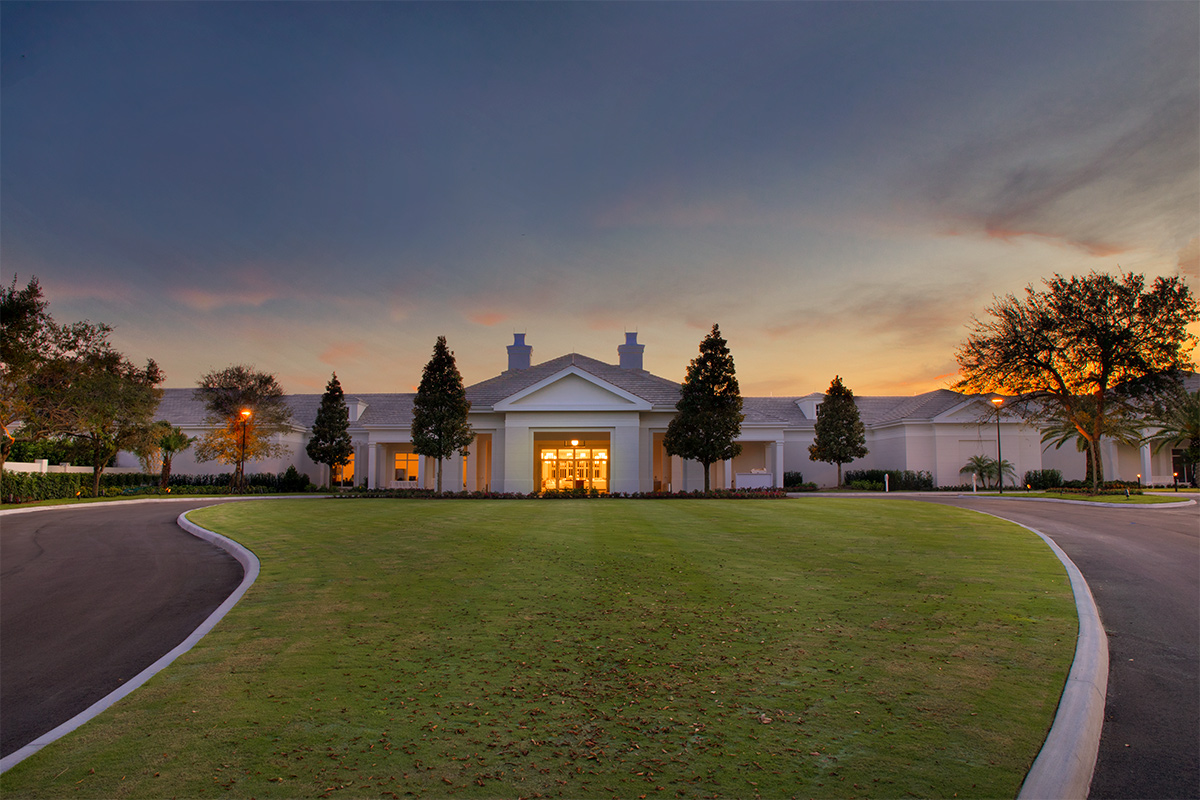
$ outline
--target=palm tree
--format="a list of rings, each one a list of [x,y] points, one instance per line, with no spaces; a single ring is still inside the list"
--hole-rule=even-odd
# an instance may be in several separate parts
[[[993,459],[993,474],[999,473],[999,481],[1001,484],[1006,476],[1014,479],[1013,482],[1015,484],[1016,469],[1014,465],[1006,459],[1003,459],[997,463]]]
[[[978,475],[985,489],[989,487],[990,478],[996,474],[996,461],[988,456],[984,455],[976,455],[969,458],[966,464],[960,470],[960,474],[973,474]]]
[[[1052,443],[1056,449],[1073,440],[1078,452],[1086,453],[1086,481],[1098,485],[1104,481],[1102,460],[1095,456],[1096,450],[1083,431],[1094,431],[1096,405],[1093,398],[1078,398],[1072,414],[1063,410],[1049,419],[1049,426],[1044,428],[1041,440],[1047,450]],[[1101,435],[1122,444],[1136,448],[1140,446],[1142,438],[1141,427],[1127,415],[1114,413],[1110,407],[1101,421]]]
[[[1156,453],[1169,445],[1186,444],[1182,454],[1185,467],[1190,474],[1193,485],[1197,484],[1196,466],[1200,459],[1200,388],[1190,393],[1182,389],[1168,397],[1163,408],[1151,420],[1160,430],[1146,438],[1155,445],[1154,449]]]
[[[195,437],[189,437],[177,426],[164,433],[158,442],[161,449],[162,465],[160,488],[166,489],[169,481],[173,456],[185,450],[195,441]]]

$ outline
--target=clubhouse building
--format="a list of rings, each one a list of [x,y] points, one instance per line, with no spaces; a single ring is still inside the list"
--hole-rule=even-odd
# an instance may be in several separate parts
[[[704,487],[702,465],[667,455],[662,440],[679,396],[680,384],[643,370],[644,346],[634,333],[627,333],[614,364],[573,352],[534,364],[531,346],[520,333],[507,348],[507,370],[466,388],[476,437],[467,456],[448,459],[443,465],[443,490],[523,492],[586,487],[606,492],[690,491]],[[998,438],[1003,458],[1013,464],[1017,481],[1029,470],[1059,469],[1067,480],[1084,478],[1085,458],[1071,445],[1043,450],[1040,432],[1015,417],[1002,416],[998,426],[989,396],[964,394],[942,389],[914,396],[856,396],[870,454],[843,468],[927,471],[937,486],[969,485],[972,477],[960,471],[973,455],[996,457]],[[804,479],[827,487],[836,484],[836,466],[808,459],[823,392],[799,397],[744,397],[740,456],[711,466],[711,485],[718,488],[782,487],[785,472],[802,472]],[[436,478],[435,460],[415,454],[410,440],[414,393],[347,394],[354,460],[333,478],[372,488],[433,488]],[[288,396],[296,425],[279,439],[291,456],[248,463],[247,472],[282,472],[291,464],[319,484],[329,483],[328,468],[310,461],[304,449],[321,399],[320,393]],[[1170,447],[1158,453],[1103,441],[1104,476],[1152,484],[1169,484],[1179,467]],[[206,433],[205,409],[189,389],[166,389],[158,415],[194,437]],[[197,463],[190,449],[174,458],[173,472],[198,474],[230,471],[228,466],[214,462]],[[118,466],[136,466],[136,457],[122,452]]]

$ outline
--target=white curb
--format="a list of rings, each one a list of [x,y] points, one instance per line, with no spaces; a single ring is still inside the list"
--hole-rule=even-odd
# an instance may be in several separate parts
[[[227,551],[244,567],[244,577],[236,590],[197,628],[181,643],[120,687],[75,716],[0,760],[0,774],[49,744],[86,723],[144,684],[153,676],[189,650],[231,610],[255,581],[259,573],[259,561],[253,553],[233,540],[202,528],[187,520],[186,512],[178,517],[177,522],[184,530]]]

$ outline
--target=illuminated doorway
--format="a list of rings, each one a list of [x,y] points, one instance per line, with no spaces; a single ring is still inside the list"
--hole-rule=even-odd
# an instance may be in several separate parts
[[[354,485],[355,465],[354,455],[352,452],[346,465],[334,467],[332,471],[331,482],[334,486],[345,487]]]
[[[607,434],[597,434],[593,432],[574,434],[535,434],[535,451],[537,455],[536,480],[540,491],[595,490],[606,494],[609,484],[609,438]]]

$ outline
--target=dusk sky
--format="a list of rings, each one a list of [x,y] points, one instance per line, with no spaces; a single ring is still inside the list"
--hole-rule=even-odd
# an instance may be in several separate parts
[[[856,394],[910,394],[947,386],[955,373],[954,350],[996,295],[1018,293],[1056,272],[1125,271],[1184,276],[1200,290],[1200,4],[1195,2],[1077,3],[372,3],[2,3],[0,7],[0,256],[5,284],[38,276],[56,320],[111,323],[114,343],[135,362],[156,359],[172,387],[190,387],[207,371],[242,362],[276,374],[288,392],[320,392],[335,369],[347,393],[413,391],[438,335],[445,335],[468,384],[501,372],[513,332],[526,332],[535,363],[573,351],[614,363],[625,331],[638,331],[650,372],[678,381],[714,321],[730,343],[744,395],[822,392],[836,373]]]

